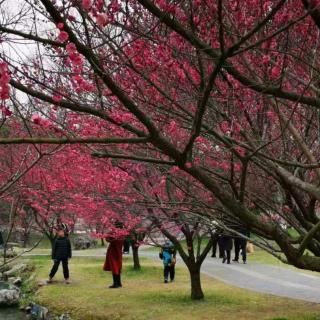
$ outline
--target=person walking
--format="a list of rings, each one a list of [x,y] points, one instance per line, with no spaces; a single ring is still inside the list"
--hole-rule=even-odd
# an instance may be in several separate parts
[[[240,236],[241,235],[238,235],[234,236],[235,255],[233,261],[239,263],[239,257],[240,251],[241,249],[242,260],[244,264],[246,264],[247,258],[247,239]],[[247,237],[250,237],[250,232],[245,227],[241,226],[235,229],[235,230],[241,234]]]
[[[105,239],[109,242],[109,245],[106,254],[105,262],[104,263],[103,270],[112,272],[113,282],[114,283],[108,287],[110,288],[118,288],[122,287],[121,279],[122,261],[122,253],[123,245],[124,241],[121,239],[109,238]]]
[[[71,244],[69,239],[65,236],[65,233],[63,229],[58,229],[57,233],[57,237],[54,242],[52,250],[52,258],[54,262],[53,266],[49,275],[49,279],[47,282],[52,284],[52,280],[56,273],[59,267],[61,261],[62,263],[64,279],[66,284],[69,284],[69,274],[68,261],[72,256]]]
[[[164,270],[164,283],[168,283],[169,273],[170,275],[170,281],[173,282],[175,277],[175,273],[176,255],[176,250],[173,245],[171,241],[166,241],[165,245],[161,248],[161,250],[159,254],[159,258],[163,260]]]
[[[227,234],[222,234],[219,240],[219,242],[223,252],[223,258],[222,263],[225,263],[227,260],[227,264],[230,264],[231,256],[231,251],[233,247],[233,243],[231,235]]]
[[[219,238],[221,237],[221,233],[219,231],[215,231],[212,235],[212,243],[213,241],[212,248],[212,253],[211,257],[216,257],[217,248],[218,246],[219,258],[223,258],[223,251],[220,244]]]

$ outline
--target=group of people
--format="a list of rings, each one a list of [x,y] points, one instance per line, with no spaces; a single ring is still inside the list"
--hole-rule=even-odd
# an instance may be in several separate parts
[[[68,229],[62,225],[57,227],[56,237],[52,246],[52,256],[53,264],[47,283],[52,283],[55,275],[58,270],[60,263],[62,264],[64,279],[65,283],[69,285],[69,274],[68,261],[72,256],[71,244],[68,235]],[[124,244],[124,240],[118,239],[108,238],[109,245],[107,251],[105,261],[102,269],[106,271],[111,271],[113,279],[113,283],[108,288],[118,288],[122,287],[121,279],[122,259]],[[168,284],[170,276],[170,281],[173,282],[175,275],[176,250],[171,242],[167,241],[158,256],[163,260],[164,270],[164,282]]]
[[[235,253],[233,261],[239,263],[240,251],[241,251],[242,260],[245,265],[247,261],[247,239],[250,235],[250,232],[246,228],[242,227],[237,227],[236,230],[239,235],[232,235],[222,231],[217,231],[212,235],[213,239],[212,253],[212,257],[216,257],[217,247],[219,252],[219,258],[222,258],[222,263],[227,262],[227,265],[231,263],[231,252],[233,248],[234,243]],[[243,238],[240,234],[244,236]]]
[[[246,253],[247,239],[245,239],[250,236],[248,229],[242,228],[238,228],[238,235],[234,235],[228,234],[222,231],[216,231],[212,236],[213,243],[212,252],[212,257],[216,257],[217,246],[219,250],[219,258],[222,258],[222,262],[225,263],[230,264],[231,258],[231,251],[233,248],[233,242],[235,249],[234,262],[239,262],[240,250],[243,263],[246,263],[247,257]],[[68,229],[66,225],[62,224],[57,227],[56,238],[52,247],[52,253],[53,265],[49,275],[48,283],[51,283],[59,267],[60,263],[62,263],[64,279],[66,284],[69,284],[69,274],[68,261],[72,256],[71,244],[68,235]],[[113,284],[108,287],[111,288],[118,288],[122,287],[121,279],[122,259],[123,251],[128,251],[128,248],[124,248],[124,239],[106,238],[109,243],[103,268],[106,271],[111,271],[113,279]],[[175,277],[176,249],[171,241],[166,241],[159,254],[159,258],[163,261],[164,269],[163,273],[164,279],[164,283],[173,282]],[[240,236],[240,234],[246,237],[246,238]]]
[[[68,236],[69,234],[67,226],[62,224],[56,227],[56,237],[53,243],[52,248],[52,255],[53,265],[49,274],[49,278],[47,283],[52,283],[55,275],[58,270],[60,263],[62,264],[64,279],[65,283],[69,285],[69,272],[68,261],[72,256],[72,252],[70,240]],[[107,239],[110,243],[106,254],[106,258],[103,267],[104,271],[111,271],[113,278],[113,284],[108,288],[117,288],[122,287],[121,280],[122,256],[123,240],[113,239],[109,238]]]

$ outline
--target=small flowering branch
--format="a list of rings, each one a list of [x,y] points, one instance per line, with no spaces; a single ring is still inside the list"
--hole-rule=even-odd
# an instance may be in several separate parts
[[[79,143],[84,144],[88,143],[101,144],[112,144],[133,143],[135,144],[140,143],[146,143],[149,141],[149,137],[143,138],[144,137],[132,138],[123,138],[119,137],[109,138],[98,138],[96,137],[78,138],[65,137],[61,138],[47,138],[34,137],[30,138],[0,138],[0,144],[31,144],[29,143],[36,144],[77,144]]]

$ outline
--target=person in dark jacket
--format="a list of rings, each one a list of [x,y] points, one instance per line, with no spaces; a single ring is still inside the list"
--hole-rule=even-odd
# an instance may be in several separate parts
[[[54,264],[49,275],[49,279],[48,283],[51,283],[53,278],[55,275],[59,267],[61,261],[62,262],[63,272],[63,273],[66,285],[67,284],[69,284],[69,274],[68,261],[72,256],[71,244],[69,239],[65,236],[65,233],[63,229],[61,229],[57,231],[57,237],[55,241],[54,242],[52,250],[52,258],[54,262]]]
[[[212,249],[212,253],[211,257],[216,257],[217,247],[218,247],[219,254],[219,258],[223,258],[223,251],[219,243],[219,238],[221,237],[221,233],[219,231],[215,231],[212,235],[212,242],[213,240]]]
[[[227,264],[230,264],[231,256],[231,251],[233,247],[233,245],[232,236],[228,234],[222,234],[219,240],[219,243],[223,251],[223,258],[222,262],[225,263],[227,260]]]
[[[243,238],[240,236],[234,236],[235,256],[233,260],[235,262],[239,262],[239,258],[240,250],[241,250],[242,259],[244,264],[246,264],[247,256],[246,252],[247,244],[247,239]],[[243,235],[247,237],[250,237],[250,233],[245,227],[241,226],[237,228],[234,229],[238,232]]]

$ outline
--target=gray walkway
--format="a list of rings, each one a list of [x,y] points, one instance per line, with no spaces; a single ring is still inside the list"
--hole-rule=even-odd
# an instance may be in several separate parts
[[[234,263],[229,265],[221,263],[221,259],[207,257],[202,266],[202,273],[219,280],[234,286],[269,294],[312,302],[320,303],[320,276],[306,274],[285,268],[256,263],[240,264]],[[90,251],[73,251],[73,257],[99,257],[103,258],[105,255],[105,249],[98,249]],[[154,259],[162,264],[157,252],[152,252],[140,250],[140,256]],[[178,259],[178,265],[184,265],[180,257]]]
[[[320,303],[320,276],[306,274],[285,268],[255,263],[249,263],[245,265],[240,263],[233,263],[229,265],[225,264],[222,264],[221,259],[207,257],[202,266],[201,270],[204,274],[234,286],[269,294],[312,302]],[[143,256],[158,259],[159,261],[158,254],[154,253],[141,251],[141,256]]]

